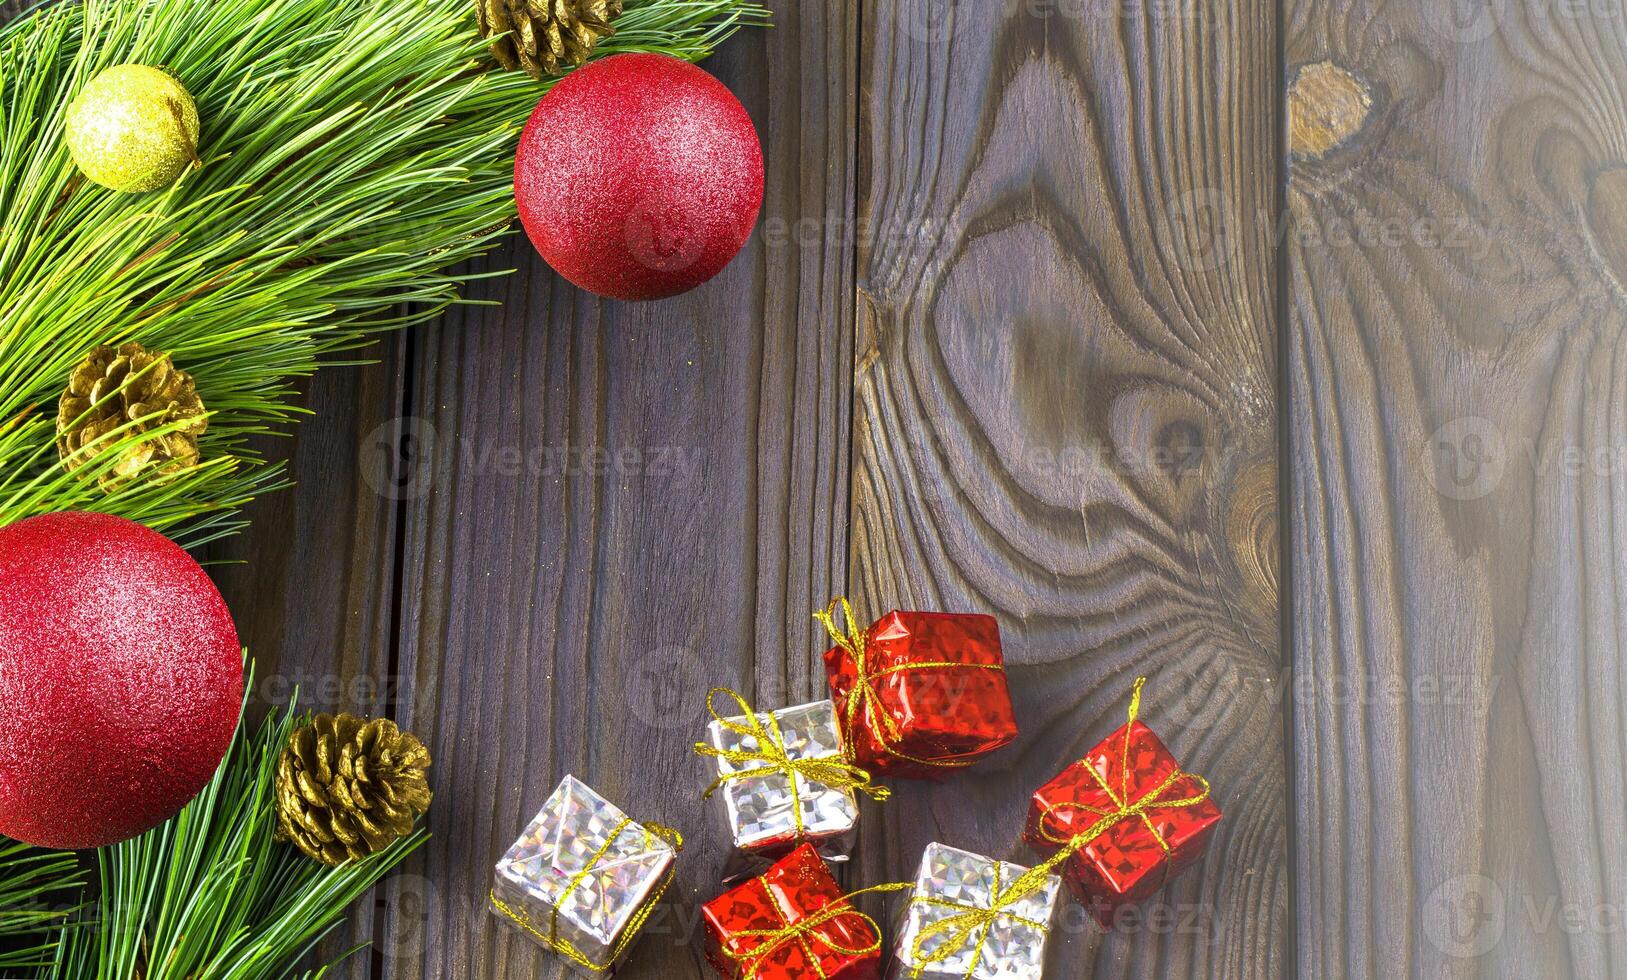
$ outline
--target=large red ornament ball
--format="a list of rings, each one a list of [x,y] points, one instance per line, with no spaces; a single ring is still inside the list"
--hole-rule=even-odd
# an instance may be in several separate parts
[[[104,846],[134,837],[173,816],[209,782],[232,742],[243,695],[242,655],[233,621],[219,592],[197,562],[166,537],[139,524],[106,515],[70,512],[31,518],[0,530],[0,835],[43,847],[77,849]]]
[[[565,77],[541,100],[522,136],[516,160],[515,189],[521,219],[533,244],[552,267],[577,286],[603,296],[628,300],[653,300],[685,292],[715,277],[741,251],[756,223],[764,195],[764,162],[755,127],[741,103],[722,83],[688,62],[664,54],[623,54],[592,63]]]

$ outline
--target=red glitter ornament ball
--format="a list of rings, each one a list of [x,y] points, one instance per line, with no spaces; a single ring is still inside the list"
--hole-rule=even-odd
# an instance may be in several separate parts
[[[227,751],[237,723],[243,692],[241,648],[227,605],[202,568],[174,542],[141,524],[105,515],[70,512],[32,518],[0,529],[0,737],[0,835],[43,847],[77,849],[104,846],[134,837],[173,816],[207,784]]]
[[[516,159],[515,190],[521,219],[533,244],[551,266],[575,285],[605,297],[650,301],[688,291],[716,276],[740,252],[756,223],[764,195],[764,162],[755,127],[742,104],[722,83],[688,62],[664,54],[623,54],[592,63],[568,75],[541,100],[522,136]]]

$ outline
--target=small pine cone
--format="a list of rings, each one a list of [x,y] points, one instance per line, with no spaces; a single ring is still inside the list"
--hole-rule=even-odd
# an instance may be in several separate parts
[[[476,0],[480,32],[483,38],[492,38],[491,51],[498,62],[508,69],[522,68],[535,80],[558,75],[585,62],[602,39],[615,33],[613,22],[622,12],[623,0]]]
[[[336,716],[321,714],[293,732],[280,758],[276,777],[277,839],[291,842],[313,860],[334,866],[377,852],[411,833],[417,817],[428,810],[432,797],[425,772],[431,763],[430,753],[414,735],[403,732],[389,719],[361,719],[347,713]]]
[[[149,433],[163,425],[180,424],[166,433],[148,436],[122,450],[113,467],[102,474],[99,481],[104,491],[114,492],[150,466],[151,478],[160,484],[199,464],[198,438],[209,428],[205,409],[189,373],[175,368],[169,354],[151,351],[132,341],[115,348],[100,345],[71,373],[66,391],[60,399],[57,423],[57,446],[64,466],[70,473],[96,461],[110,445]],[[106,437],[106,443],[91,445]],[[125,426],[123,433],[110,435]]]

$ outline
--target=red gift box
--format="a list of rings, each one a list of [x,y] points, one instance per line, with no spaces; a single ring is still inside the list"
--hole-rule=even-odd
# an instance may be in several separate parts
[[[838,645],[825,653],[824,660],[850,758],[873,774],[909,778],[940,778],[1013,741],[1019,733],[1007,684],[997,621],[988,615],[894,611],[861,632],[845,600],[838,601],[848,620],[845,635],[834,623],[836,604],[818,616]]]
[[[1128,722],[1034,794],[1024,840],[1042,855],[1051,856],[1070,849],[1062,872],[1074,896],[1110,928],[1117,910],[1155,894],[1170,878],[1200,858],[1222,813],[1210,796],[1208,783],[1200,776],[1185,772],[1157,735],[1136,719],[1142,682],[1138,680]]]
[[[830,980],[879,980],[882,943],[874,921],[852,907],[812,844],[802,844],[771,867],[768,871],[704,905],[701,911],[707,932],[707,958],[728,980],[802,980],[809,977]]]

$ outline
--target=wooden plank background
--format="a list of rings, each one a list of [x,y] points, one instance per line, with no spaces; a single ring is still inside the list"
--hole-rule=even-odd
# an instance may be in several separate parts
[[[1107,937],[1075,915],[1063,922],[1051,967],[1061,976],[1280,977],[1287,964],[1286,765],[1278,703],[1236,695],[1272,687],[1278,675],[1275,272],[1268,228],[1218,241],[1212,231],[1275,205],[1275,6],[1260,1],[1140,15],[1102,6],[882,3],[865,6],[863,68],[866,114],[861,221],[876,232],[860,249],[850,590],[872,614],[895,607],[973,609],[999,614],[1025,737],[1000,760],[936,787],[909,787],[864,827],[862,881],[908,879],[925,845],[936,839],[1018,862],[1033,859],[1016,841],[1030,793],[1120,724],[1135,677],[1150,676],[1145,716],[1189,768],[1209,775],[1228,819],[1202,865]]]
[[[823,688],[812,609],[845,590],[868,617],[897,606],[988,611],[1000,617],[1025,736],[996,761],[943,785],[903,784],[887,807],[867,806],[849,885],[906,877],[931,839],[1018,861],[1025,795],[1119,723],[1135,676],[1151,677],[1144,716],[1214,788],[1229,817],[1204,861],[1111,934],[1070,915],[1058,930],[1055,975],[1110,977],[1627,977],[1622,639],[1621,351],[1627,269],[1627,14],[1618,0],[1499,0],[1477,6],[1421,0],[884,0],[823,4],[774,0],[777,28],[740,36],[707,64],[752,111],[770,167],[760,231],[720,279],[685,298],[643,307],[596,301],[560,283],[519,239],[481,267],[519,270],[476,289],[488,301],[378,346],[379,364],[323,372],[306,396],[317,417],[274,444],[300,485],[254,504],[252,531],[210,550],[213,567],[262,666],[261,696],[395,716],[435,751],[434,841],[328,944],[375,943],[343,975],[376,980],[564,975],[484,912],[490,866],[566,771],[689,837],[673,905],[652,923],[625,976],[703,977],[695,910],[713,894],[728,842],[697,798],[706,768],[689,754],[709,686],[733,684],[765,706],[813,699]]]
[[[1627,11],[1621,4],[1357,2],[1334,5],[1296,0],[1286,9],[1285,39],[1295,106],[1287,259],[1294,591],[1290,612],[1298,687],[1295,718],[1298,970],[1304,977],[1602,977],[1627,975],[1627,831],[1624,827],[1623,570],[1622,369],[1627,275]]]

